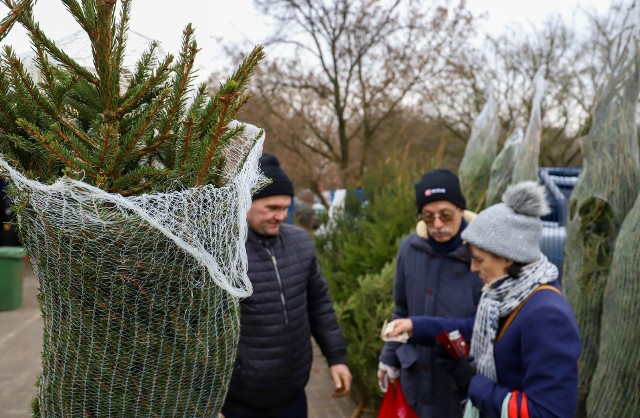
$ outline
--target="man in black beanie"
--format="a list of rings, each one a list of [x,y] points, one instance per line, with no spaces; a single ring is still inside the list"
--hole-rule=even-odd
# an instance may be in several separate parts
[[[285,223],[294,192],[293,184],[274,155],[266,153],[259,160],[264,175],[272,181],[253,195],[252,205],[247,215],[249,230],[246,245],[248,260],[248,275],[253,285],[254,292],[251,296],[241,301],[241,329],[238,360],[234,369],[228,394],[222,410],[224,418],[307,418],[307,404],[304,389],[309,379],[312,361],[311,335],[315,339],[328,363],[335,388],[334,397],[346,396],[350,390],[352,377],[346,363],[346,346],[337,321],[326,282],[318,266],[311,237],[302,229]]]
[[[393,319],[422,315],[465,318],[474,314],[479,301],[482,283],[476,273],[470,272],[470,253],[463,243],[460,235],[474,214],[466,210],[466,200],[462,194],[458,177],[450,171],[440,169],[426,172],[415,185],[416,205],[419,221],[416,227],[416,232],[403,239],[398,252],[394,291],[395,308]],[[386,391],[388,381],[399,377],[405,397],[418,416],[422,418],[461,417],[463,412],[462,402],[465,398],[445,369],[439,364],[431,348],[394,342],[386,342],[379,358],[378,379],[381,390]]]

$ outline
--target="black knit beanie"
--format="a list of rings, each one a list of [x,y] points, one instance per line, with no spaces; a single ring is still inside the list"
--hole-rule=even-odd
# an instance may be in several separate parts
[[[294,196],[294,191],[293,184],[288,176],[281,167],[277,158],[275,155],[269,153],[265,153],[259,158],[260,167],[265,176],[272,182],[261,189],[252,196],[253,200],[275,195],[285,195]]]
[[[448,201],[461,208],[466,210],[466,200],[462,194],[459,179],[455,174],[448,170],[444,169],[437,169],[425,173],[421,178],[419,182],[415,184],[417,212],[420,213],[424,205],[436,201]]]

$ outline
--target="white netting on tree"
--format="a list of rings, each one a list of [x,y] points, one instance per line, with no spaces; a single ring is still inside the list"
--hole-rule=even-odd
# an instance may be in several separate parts
[[[222,188],[207,186],[170,193],[146,195],[126,198],[108,193],[79,181],[62,178],[50,186],[28,179],[0,159],[0,167],[12,181],[19,208],[19,222],[39,286],[41,307],[44,321],[43,366],[36,405],[36,416],[120,417],[213,416],[221,409],[235,359],[239,330],[238,298],[250,295],[252,290],[246,274],[246,213],[251,203],[251,192],[262,180],[258,167],[263,138],[247,152],[249,141],[228,153],[225,173],[230,181]],[[245,138],[256,138],[257,129],[247,126]]]
[[[524,181],[538,181],[538,173],[540,154],[542,131],[543,127],[542,118],[542,103],[547,84],[544,75],[546,70],[545,67],[540,67],[536,73],[533,80],[534,88],[534,95],[532,101],[532,108],[528,125],[524,137],[524,142],[522,146],[521,152],[517,154],[512,176],[512,185]]]
[[[506,140],[502,149],[493,162],[491,168],[486,200],[485,205],[487,207],[501,202],[502,195],[506,189],[512,182],[514,168],[524,145],[524,133],[521,127],[516,127],[513,133]]]
[[[496,102],[492,91],[489,91],[487,101],[482,110],[475,120],[470,137],[465,148],[465,152],[459,167],[459,175],[462,190],[467,202],[467,208],[472,211],[479,212],[485,207],[486,196],[490,178],[491,167],[497,152],[500,128]]]

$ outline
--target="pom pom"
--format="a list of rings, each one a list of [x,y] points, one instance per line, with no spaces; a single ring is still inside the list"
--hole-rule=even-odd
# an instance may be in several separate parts
[[[545,187],[533,181],[526,181],[510,186],[505,192],[502,197],[503,202],[517,213],[530,216],[541,217],[551,212],[547,202],[546,197]]]

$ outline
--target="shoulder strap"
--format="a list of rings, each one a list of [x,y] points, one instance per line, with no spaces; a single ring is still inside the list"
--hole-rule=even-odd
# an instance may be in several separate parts
[[[494,344],[497,344],[520,310],[531,296],[535,293],[541,290],[552,290],[559,294],[563,294],[560,290],[553,286],[546,284],[544,284],[539,286],[530,293],[519,305],[515,310],[510,313],[504,325],[500,331],[498,335]]]

